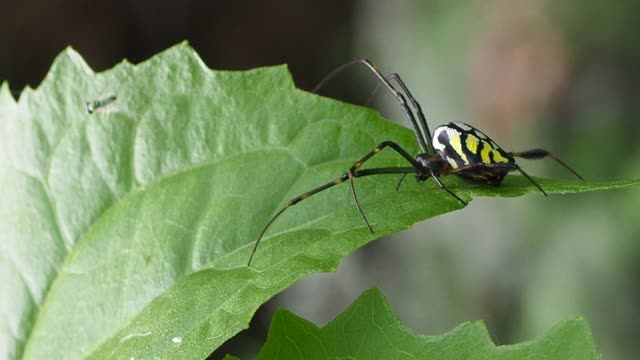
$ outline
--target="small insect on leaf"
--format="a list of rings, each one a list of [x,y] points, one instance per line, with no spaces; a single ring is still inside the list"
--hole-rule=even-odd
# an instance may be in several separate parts
[[[118,108],[118,97],[116,93],[120,86],[120,83],[117,81],[113,81],[106,89],[98,95],[85,102],[85,108],[88,114],[90,115],[96,112],[103,112],[107,114],[115,112],[120,112],[123,110]]]
[[[95,99],[91,101],[87,101],[86,104],[86,109],[88,113],[88,114],[92,114],[97,111],[102,110],[106,110],[106,107],[115,101],[116,101],[117,97],[114,95],[108,97],[100,99]]]

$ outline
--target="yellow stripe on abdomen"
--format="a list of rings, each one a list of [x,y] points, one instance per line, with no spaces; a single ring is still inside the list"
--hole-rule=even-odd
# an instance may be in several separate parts
[[[469,165],[469,161],[467,158],[466,154],[463,152],[462,147],[460,136],[452,131],[453,132],[449,132],[449,141],[452,147],[460,157],[464,164],[465,165]]]
[[[500,163],[508,163],[509,161],[510,160],[506,158],[501,155],[500,151],[494,149],[492,151],[493,153],[493,157],[495,162]]]
[[[476,154],[478,146],[478,141],[480,140],[476,137],[470,134],[468,134],[466,140],[466,146],[472,154]]]
[[[491,144],[485,141],[482,141],[483,147],[480,155],[481,155],[482,162],[487,164],[491,163],[490,153],[494,150],[491,146]]]

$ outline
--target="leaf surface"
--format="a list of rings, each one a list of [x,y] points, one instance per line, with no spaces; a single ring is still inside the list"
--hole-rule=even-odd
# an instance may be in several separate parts
[[[267,340],[257,360],[298,359],[401,359],[476,360],[480,359],[503,360],[538,359],[553,360],[596,360],[600,357],[593,343],[589,327],[582,319],[566,320],[559,323],[542,336],[532,341],[513,345],[495,346],[482,322],[465,322],[446,334],[435,336],[422,336],[405,327],[393,312],[381,292],[374,288],[365,292],[346,310],[322,329],[290,312],[278,309],[275,314],[271,324]]]

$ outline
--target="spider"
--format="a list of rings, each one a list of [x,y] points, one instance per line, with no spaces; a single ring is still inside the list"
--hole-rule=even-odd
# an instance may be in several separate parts
[[[334,76],[346,69],[355,65],[364,65],[377,77],[381,84],[394,95],[411,124],[421,151],[414,157],[394,141],[384,141],[351,166],[348,171],[336,179],[293,198],[272,216],[258,236],[248,262],[249,266],[264,235],[273,222],[288,208],[320,192],[347,181],[350,183],[351,193],[356,207],[369,232],[374,232],[360,205],[354,188],[354,178],[384,174],[403,174],[395,189],[399,188],[406,175],[413,174],[419,182],[433,178],[438,186],[465,206],[465,201],[445,186],[439,177],[453,174],[472,182],[497,186],[501,184],[503,179],[509,172],[518,171],[547,197],[546,192],[516,163],[514,158],[535,159],[552,158],[583,181],[581,176],[564,162],[545,149],[534,149],[518,152],[507,152],[481,131],[467,124],[454,122],[437,127],[432,135],[420,105],[413,96],[397,72],[386,76],[367,58],[352,61],[338,67],[328,74],[312,91],[315,92]],[[392,167],[360,169],[363,164],[385,148],[390,148],[403,157],[412,166],[406,167]],[[393,85],[392,81],[399,85],[400,91]],[[413,112],[409,106],[410,102]]]

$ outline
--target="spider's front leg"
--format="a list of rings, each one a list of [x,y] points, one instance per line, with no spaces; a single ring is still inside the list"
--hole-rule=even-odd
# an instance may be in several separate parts
[[[351,188],[352,195],[357,208],[362,218],[371,232],[374,232],[361,208],[356,194],[353,179],[357,177],[384,174],[403,174],[415,172],[420,166],[407,151],[397,144],[391,141],[386,141],[381,143],[357,162],[353,164],[347,172],[338,178],[334,180],[293,198],[273,215],[264,227],[256,240],[251,254],[248,263],[250,265],[259,244],[262,238],[272,223],[286,210],[292,206],[320,192],[349,180]],[[383,168],[358,170],[363,164],[386,147],[390,147],[401,155],[413,166],[409,168]]]

